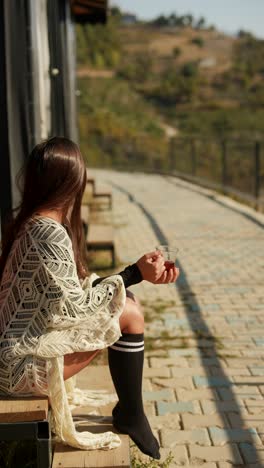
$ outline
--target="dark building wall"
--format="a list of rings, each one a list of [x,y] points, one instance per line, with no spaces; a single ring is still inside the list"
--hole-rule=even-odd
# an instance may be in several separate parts
[[[74,21],[87,22],[105,22],[106,18],[107,0],[0,0],[0,108],[1,112],[0,127],[0,213],[1,235],[4,220],[19,203],[20,197],[16,182],[16,176],[34,145],[41,140],[54,135],[65,136],[74,140],[78,140],[77,130],[75,96],[75,44]],[[72,10],[75,16],[73,20]]]
[[[9,168],[5,165],[3,173],[0,174],[1,190],[1,204],[4,197],[4,210],[19,202],[19,195],[16,185],[16,175],[23,164],[25,156],[29,151],[31,147],[34,133],[32,115],[31,109],[33,104],[29,76],[30,62],[31,58],[28,52],[28,43],[29,39],[28,34],[29,15],[28,4],[25,0],[7,1],[1,0],[1,19],[3,23],[1,30],[2,45],[1,56],[1,75],[0,80],[5,82],[5,89],[1,86],[1,94],[5,93],[6,97],[4,107],[0,106],[4,113],[5,122],[7,129],[1,128],[1,147],[6,147],[5,154],[1,153],[1,159],[9,158]]]
[[[2,222],[10,214],[10,210],[19,204],[20,196],[16,182],[16,175],[24,163],[33,146],[42,139],[55,135],[65,136],[77,140],[75,98],[75,62],[74,39],[74,25],[68,0],[11,0],[0,0],[0,13],[1,17],[0,32],[0,99],[1,109],[0,142],[1,147],[0,162],[0,205]],[[48,65],[44,63],[45,44],[48,44]],[[42,14],[46,15],[46,33],[43,27]]]
[[[48,0],[48,15],[49,33],[50,55],[51,85],[51,135],[63,135],[74,140],[77,138],[76,123],[75,94],[75,52],[74,29],[69,2],[61,0]]]

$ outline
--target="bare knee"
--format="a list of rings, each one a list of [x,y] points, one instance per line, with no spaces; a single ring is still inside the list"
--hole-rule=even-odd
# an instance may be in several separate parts
[[[128,292],[130,293],[127,297],[125,307],[123,312],[120,318],[120,327],[122,332],[129,333],[144,333],[144,316],[143,316],[140,304],[137,298],[133,294],[133,299],[130,295],[133,293]]]

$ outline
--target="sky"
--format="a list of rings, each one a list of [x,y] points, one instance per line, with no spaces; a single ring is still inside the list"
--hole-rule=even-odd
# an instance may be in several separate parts
[[[175,12],[181,15],[187,13],[191,13],[196,19],[202,16],[206,19],[206,23],[215,25],[219,30],[230,34],[235,34],[241,29],[251,32],[257,37],[264,39],[264,0],[110,0],[110,4],[119,6],[123,10],[127,12],[135,13],[142,19],[151,19],[161,14],[168,14]]]

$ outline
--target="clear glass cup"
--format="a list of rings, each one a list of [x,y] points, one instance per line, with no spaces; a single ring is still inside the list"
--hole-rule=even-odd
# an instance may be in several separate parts
[[[177,255],[179,251],[180,250],[176,247],[168,245],[159,245],[155,248],[163,255],[165,261],[165,265],[166,269],[169,269],[174,267],[175,266],[176,266]]]

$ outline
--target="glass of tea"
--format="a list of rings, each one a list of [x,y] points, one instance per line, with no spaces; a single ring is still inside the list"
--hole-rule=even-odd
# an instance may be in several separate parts
[[[176,264],[177,255],[179,251],[179,249],[173,246],[174,247],[172,247],[168,245],[159,245],[155,248],[163,255],[165,262],[165,266],[167,270],[174,267]]]

